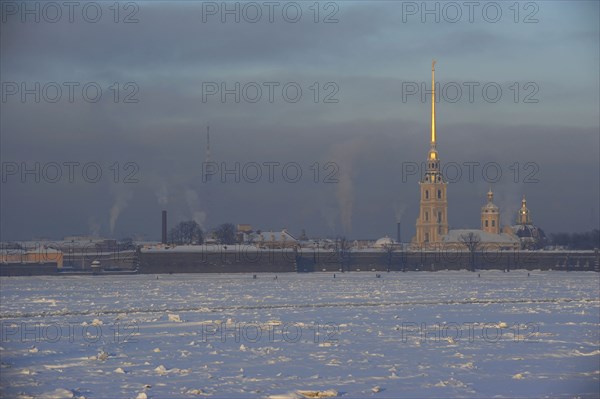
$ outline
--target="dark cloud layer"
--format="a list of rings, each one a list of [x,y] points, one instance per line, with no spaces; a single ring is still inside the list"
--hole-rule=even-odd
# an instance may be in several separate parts
[[[429,97],[412,96],[403,101],[402,93],[406,83],[429,84],[431,58],[436,58],[439,84],[496,82],[502,89],[502,97],[496,104],[485,100],[479,88],[472,103],[464,96],[455,103],[443,97],[438,104],[439,149],[443,162],[460,164],[463,177],[448,187],[450,227],[476,227],[489,183],[476,166],[474,180],[469,182],[465,162],[498,163],[503,176],[493,185],[505,224],[512,221],[522,195],[526,193],[534,221],[548,231],[578,231],[598,226],[599,178],[598,20],[589,17],[589,3],[540,3],[539,24],[516,24],[509,19],[497,23],[422,23],[416,19],[402,24],[401,4],[390,2],[339,2],[338,24],[313,23],[309,14],[298,23],[221,23],[215,18],[203,24],[201,2],[140,2],[137,24],[116,24],[106,17],[98,23],[25,23],[9,18],[1,26],[1,81],[5,82],[81,82],[97,82],[103,92],[99,102],[87,102],[76,89],[74,102],[20,101],[18,94],[1,103],[1,162],[27,165],[72,162],[99,164],[104,175],[97,183],[86,182],[79,167],[71,184],[65,175],[56,183],[8,176],[1,193],[2,239],[21,239],[91,233],[117,237],[140,235],[155,240],[159,235],[160,209],[169,209],[171,222],[193,218],[208,228],[222,222],[247,223],[262,229],[306,230],[309,234],[375,238],[395,234],[395,222],[402,221],[404,238],[412,236],[418,208],[417,177],[403,178],[403,169],[423,160],[428,149]],[[216,162],[264,165],[260,182],[201,182],[206,124],[211,125],[211,157]],[[263,100],[253,103],[211,96],[203,102],[203,84],[224,82],[229,87],[255,82],[263,89]],[[274,182],[267,181],[265,162],[298,163],[304,173],[297,184],[285,181],[278,166]],[[296,104],[284,100],[280,87],[292,81],[302,88],[302,97]],[[127,81],[135,83],[137,103],[122,103]],[[523,103],[527,82],[535,82],[537,103]],[[337,183],[324,183],[327,162],[335,163]],[[267,101],[265,82],[278,82],[273,103]],[[323,103],[324,96],[335,92],[336,103]],[[114,82],[119,82],[119,103],[114,103]],[[319,101],[314,103],[315,82],[319,83]],[[515,82],[519,83],[519,102],[514,101]],[[129,172],[138,182],[123,183]],[[313,182],[316,162],[319,168],[318,183]],[[140,169],[125,168],[130,161]]]

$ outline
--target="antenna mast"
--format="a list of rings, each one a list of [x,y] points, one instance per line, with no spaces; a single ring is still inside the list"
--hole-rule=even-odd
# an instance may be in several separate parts
[[[205,166],[205,170],[207,164],[212,161],[211,160],[210,145],[210,140],[209,125],[207,125],[206,130],[206,147]],[[205,177],[204,181],[209,181],[211,178],[211,176],[206,169],[205,172]]]

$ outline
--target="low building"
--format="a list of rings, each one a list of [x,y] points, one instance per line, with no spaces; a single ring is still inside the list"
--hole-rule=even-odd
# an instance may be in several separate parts
[[[513,235],[511,229],[506,229],[501,234],[500,221],[500,208],[493,203],[494,196],[491,187],[487,194],[487,202],[481,209],[481,229],[460,229],[450,230],[447,234],[442,237],[442,246],[445,248],[475,250],[479,251],[484,250],[511,250],[518,249],[520,245],[519,239]]]
[[[293,236],[284,228],[281,232],[273,231],[259,232],[253,233],[249,235],[249,241],[252,242],[262,248],[296,248],[300,247],[300,243],[298,239]]]
[[[237,232],[250,233],[252,232],[252,226],[249,224],[237,224],[236,228]]]
[[[511,234],[503,233],[492,233],[487,231],[476,229],[455,229],[449,231],[447,235],[443,236],[442,241],[443,247],[450,249],[468,250],[470,244],[474,244],[477,251],[484,250],[515,250],[520,248],[520,243],[518,239]]]
[[[383,236],[385,237],[380,238],[377,240],[375,242],[372,246],[374,248],[387,250],[392,249],[398,248],[399,244],[388,236]]]
[[[247,242],[248,238],[248,235],[252,233],[252,226],[249,224],[237,224],[236,227],[236,232],[235,234],[236,238],[236,242],[241,243]]]
[[[37,263],[42,264],[55,263],[58,270],[63,267],[63,254],[61,251],[51,248],[41,246],[34,250],[28,249],[3,249],[0,253],[0,262],[4,264],[33,264]]]

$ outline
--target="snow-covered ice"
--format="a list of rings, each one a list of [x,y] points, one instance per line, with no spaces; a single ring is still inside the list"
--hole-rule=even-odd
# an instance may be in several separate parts
[[[176,397],[247,398],[313,398],[538,397],[598,397],[600,388],[599,273],[589,272],[567,272],[485,271],[478,273],[460,272],[383,273],[380,279],[373,273],[326,273],[273,275],[231,274],[146,275],[113,276],[3,277],[1,281],[0,397],[98,398],[157,398]]]

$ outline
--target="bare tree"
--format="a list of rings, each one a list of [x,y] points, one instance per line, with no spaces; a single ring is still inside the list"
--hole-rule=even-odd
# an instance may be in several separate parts
[[[307,241],[308,239],[308,235],[307,237],[306,233],[304,229],[302,229],[301,234],[299,238],[299,240],[303,241]]]
[[[223,223],[215,229],[215,234],[220,244],[224,244],[227,245],[231,244],[235,244],[236,242],[235,226],[231,223]]]
[[[176,244],[202,244],[204,237],[203,232],[199,225],[194,221],[183,221],[185,222],[180,222],[177,226],[173,227],[170,232],[170,242]]]
[[[479,247],[481,243],[481,239],[479,235],[473,232],[468,232],[470,233],[462,234],[459,239],[466,246],[470,253],[470,261],[471,271],[475,271],[475,253]]]
[[[335,250],[341,265],[342,272],[344,272],[347,267],[349,271],[349,255],[350,243],[345,236],[336,238],[335,245]]]
[[[390,272],[392,264],[393,256],[393,254],[395,247],[394,243],[390,242],[391,243],[387,243],[383,244],[383,248],[386,254],[387,266],[387,272]]]

